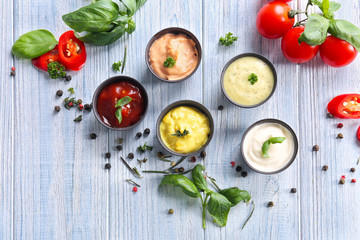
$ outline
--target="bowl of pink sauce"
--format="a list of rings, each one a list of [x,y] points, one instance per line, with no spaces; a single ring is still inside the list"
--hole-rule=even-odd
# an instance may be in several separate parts
[[[146,64],[150,72],[157,78],[163,81],[173,83],[182,81],[191,77],[195,73],[199,66],[201,61],[201,46],[194,34],[183,28],[171,27],[162,30],[155,34],[150,40],[146,48],[145,55]]]

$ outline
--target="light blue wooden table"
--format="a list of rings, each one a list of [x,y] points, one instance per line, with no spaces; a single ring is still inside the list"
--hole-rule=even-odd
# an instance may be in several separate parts
[[[318,57],[309,63],[298,66],[287,62],[281,54],[280,40],[263,39],[255,29],[256,13],[266,1],[224,0],[149,0],[135,16],[137,27],[135,33],[107,47],[87,46],[88,56],[87,63],[81,71],[74,73],[71,82],[50,79],[42,72],[34,68],[29,61],[12,57],[10,49],[13,43],[22,33],[41,28],[48,29],[57,36],[69,29],[61,20],[62,15],[87,4],[88,0],[37,1],[27,0],[2,0],[0,35],[1,62],[0,101],[0,239],[195,239],[360,239],[360,191],[358,185],[349,183],[349,178],[360,178],[360,167],[355,165],[360,154],[360,143],[356,142],[355,133],[360,121],[343,120],[344,128],[339,130],[335,127],[339,120],[325,118],[326,104],[335,95],[351,92],[359,92],[360,58],[346,68],[336,69],[325,66]],[[145,156],[150,159],[141,169],[165,169],[168,164],[155,159],[156,152],[160,147],[155,135],[155,123],[160,111],[170,103],[181,99],[190,99],[203,103],[212,113],[216,128],[213,140],[207,150],[208,155],[204,163],[209,173],[223,187],[237,186],[250,192],[256,204],[254,215],[242,232],[241,227],[252,208],[243,204],[232,209],[226,227],[220,228],[213,224],[209,215],[206,230],[201,229],[201,211],[198,199],[190,199],[177,188],[158,188],[161,179],[160,175],[147,175],[139,182],[142,186],[137,193],[132,193],[132,186],[124,181],[132,176],[119,159],[146,141],[156,149]],[[84,120],[80,123],[72,122],[78,112],[63,110],[55,115],[53,107],[62,103],[54,94],[59,89],[65,90],[73,86],[77,96],[89,103],[96,88],[103,80],[116,75],[111,69],[111,64],[122,59],[125,44],[128,44],[128,58],[125,74],[140,80],[147,88],[151,100],[148,117],[137,127],[129,132],[116,132],[107,130],[98,123],[92,113],[84,113]],[[298,134],[300,145],[298,157],[292,166],[280,174],[269,176],[258,174],[246,167],[240,156],[240,140],[245,129],[255,121],[269,117],[278,118],[290,124]],[[179,26],[192,31],[202,43],[203,59],[200,67],[191,79],[181,83],[167,84],[152,77],[144,63],[144,53],[147,42],[157,31],[170,26]],[[278,84],[276,92],[269,102],[255,109],[240,109],[230,104],[221,93],[219,79],[223,66],[233,56],[246,52],[255,52],[264,55],[273,62],[278,72]],[[346,0],[337,14],[339,18],[349,19],[360,27],[359,2]],[[227,48],[218,45],[219,37],[230,31],[239,36],[238,42]],[[235,161],[249,172],[248,178],[243,178],[230,167],[230,161]],[[135,133],[149,126],[152,130],[150,137],[135,140]],[[118,153],[114,148],[118,137],[124,137],[124,150]],[[103,169],[106,162],[104,155],[108,151],[112,153],[110,171]],[[292,7],[304,8],[307,0],[291,2]],[[338,181],[344,173],[347,177],[347,183],[339,186]],[[11,66],[16,66],[16,78],[9,76]],[[99,136],[94,142],[88,138],[93,131]],[[320,152],[314,153],[311,149],[314,144],[320,145]],[[340,130],[345,135],[343,140],[334,139]],[[268,200],[276,203],[274,208],[266,208]],[[357,172],[349,174],[350,167],[359,167]],[[320,171],[324,164],[330,165],[327,172]],[[297,194],[289,194],[292,187],[298,188]],[[222,112],[216,109],[221,103],[225,108]],[[171,207],[175,212],[172,216],[166,213]],[[193,164],[185,162],[185,168]],[[137,165],[136,159],[129,164]]]

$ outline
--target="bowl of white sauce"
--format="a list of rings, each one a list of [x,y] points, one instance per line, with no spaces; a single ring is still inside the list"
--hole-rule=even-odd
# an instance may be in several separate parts
[[[242,138],[241,147],[241,153],[244,160],[249,167],[255,171],[264,174],[275,174],[283,171],[289,167],[294,161],[297,155],[298,149],[298,140],[296,135],[292,128],[286,123],[276,119],[263,119],[251,125],[245,132]]]
[[[229,61],[227,63],[224,67],[221,76],[221,87],[223,92],[227,99],[238,107],[247,108],[251,108],[259,106],[269,100],[275,91],[277,83],[277,73],[272,63],[265,57],[255,53],[245,53],[236,56]]]

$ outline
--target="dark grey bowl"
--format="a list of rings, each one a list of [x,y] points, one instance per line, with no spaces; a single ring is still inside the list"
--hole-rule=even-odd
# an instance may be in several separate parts
[[[148,96],[148,95],[145,89],[141,83],[134,79],[128,76],[115,76],[106,80],[99,85],[95,91],[92,102],[93,106],[93,111],[96,118],[102,125],[110,129],[118,131],[123,131],[131,129],[137,126],[145,117],[147,113],[149,103]],[[124,128],[116,128],[106,125],[101,119],[98,113],[97,108],[97,103],[98,97],[103,88],[110,84],[114,83],[115,82],[121,82],[123,81],[127,81],[139,88],[143,95],[144,100],[145,104],[145,109],[143,115],[139,120],[139,121],[132,125]]]
[[[277,119],[263,119],[253,124],[247,129],[243,135],[241,142],[241,154],[246,164],[253,170],[259,173],[264,174],[270,175],[272,174],[276,174],[283,171],[289,167],[294,161],[297,155],[298,149],[298,140],[296,135],[292,128],[289,125],[282,121]],[[270,172],[264,172],[257,169],[251,166],[251,165],[247,160],[245,156],[243,147],[244,143],[244,140],[248,132],[254,127],[264,123],[275,123],[279,124],[288,129],[291,134],[292,134],[294,141],[294,152],[291,158],[287,164],[282,168],[276,171]]]
[[[194,34],[193,34],[189,31],[185,29],[176,27],[171,27],[162,30],[156,33],[150,40],[147,45],[145,52],[145,60],[148,68],[153,75],[160,80],[165,81],[163,82],[173,83],[183,81],[191,77],[197,70],[200,64],[202,55],[202,51],[200,43]],[[149,53],[150,49],[154,42],[156,40],[162,36],[167,33],[178,34],[183,34],[187,36],[195,42],[197,51],[198,51],[198,59],[199,59],[198,63],[193,72],[184,78],[177,80],[169,80],[159,77],[153,70],[150,64],[149,59]]]
[[[244,53],[234,57],[226,63],[221,74],[221,88],[224,94],[229,101],[235,105],[239,107],[246,108],[252,108],[257,107],[263,104],[269,100],[272,96],[275,91],[277,84],[277,74],[275,69],[273,65],[268,59],[261,55],[254,53]],[[267,64],[268,64],[272,71],[274,76],[274,85],[272,90],[269,96],[263,101],[257,104],[253,105],[242,105],[234,101],[229,97],[224,88],[224,76],[227,69],[233,62],[244,57],[255,57],[263,61]]]
[[[156,127],[156,129],[157,137],[162,146],[169,152],[174,155],[181,156],[192,156],[197,154],[204,150],[207,147],[211,140],[214,132],[214,124],[213,119],[211,114],[206,107],[199,103],[194,101],[188,100],[180,100],[169,105],[162,111],[157,120]],[[175,108],[181,106],[187,106],[195,108],[203,113],[209,120],[210,128],[210,132],[208,136],[207,142],[199,149],[196,151],[189,153],[184,153],[186,154],[176,152],[168,148],[164,143],[161,138],[160,131],[160,125],[162,120],[167,113],[171,110]]]

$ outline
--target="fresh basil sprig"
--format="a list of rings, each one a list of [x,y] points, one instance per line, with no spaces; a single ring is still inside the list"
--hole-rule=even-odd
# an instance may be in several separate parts
[[[120,125],[122,121],[122,113],[121,115],[122,106],[124,106],[129,103],[131,102],[132,98],[128,96],[126,96],[118,100],[116,104],[115,103],[115,108],[118,108],[115,113],[115,115],[119,122]]]
[[[184,193],[189,196],[195,198],[200,198],[202,203],[202,225],[205,230],[206,226],[206,209],[213,218],[218,225],[222,227],[226,225],[227,221],[227,217],[229,213],[231,207],[236,206],[240,201],[249,202],[251,197],[247,191],[241,190],[235,187],[227,189],[218,189],[218,192],[215,192],[209,189],[206,179],[203,172],[206,168],[198,163],[192,170],[192,181],[188,178],[183,175],[178,174],[166,175],[162,180],[160,185],[172,185],[181,187]],[[204,192],[204,196],[201,195],[200,192]]]
[[[35,30],[24,34],[18,38],[12,47],[12,53],[16,56],[21,58],[30,59],[38,57],[53,49],[58,42],[57,41],[52,33],[44,29],[38,29],[40,30]]]
[[[263,143],[262,148],[262,154],[264,158],[268,158],[270,157],[268,152],[270,147],[270,144],[282,143],[286,138],[284,137],[273,137],[271,138],[270,138],[266,141]]]
[[[324,17],[317,14],[311,14],[308,18],[308,20],[305,29],[303,33],[299,38],[298,41],[300,45],[301,42],[305,42],[308,44],[312,46],[320,45],[321,44],[326,40],[328,28],[329,28],[330,24],[328,19]]]

